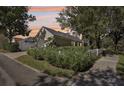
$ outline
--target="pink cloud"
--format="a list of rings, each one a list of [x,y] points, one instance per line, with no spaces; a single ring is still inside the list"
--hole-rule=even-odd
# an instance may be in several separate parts
[[[32,8],[28,11],[30,12],[42,12],[55,11],[61,11],[65,8],[62,6],[59,7],[57,6],[55,7],[30,7]]]

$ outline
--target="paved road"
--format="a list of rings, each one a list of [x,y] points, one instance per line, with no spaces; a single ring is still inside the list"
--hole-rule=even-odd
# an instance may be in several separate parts
[[[23,55],[26,55],[28,53],[26,52],[14,52],[12,53],[2,53],[5,55],[9,57],[10,58],[14,59],[19,57]]]
[[[31,85],[39,78],[37,77],[41,75],[41,73],[39,71],[33,70],[34,69],[29,67],[25,65],[24,65],[17,61],[3,54],[0,54],[0,67],[3,68],[3,69],[8,75],[9,76],[16,82],[16,85]]]
[[[0,64],[0,86],[12,86],[16,85],[16,83],[8,74],[1,66]],[[26,52],[17,52],[13,53],[2,53],[5,55],[13,59],[17,58],[18,57],[26,54]],[[0,61],[1,61],[1,60],[0,59]]]
[[[16,85],[12,78],[0,67],[0,86],[12,86]]]

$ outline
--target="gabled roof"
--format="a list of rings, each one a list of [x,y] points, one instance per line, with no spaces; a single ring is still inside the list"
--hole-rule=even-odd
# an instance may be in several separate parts
[[[62,37],[70,40],[78,42],[83,42],[77,37],[75,37],[66,33],[61,32],[53,30],[53,29],[46,27],[43,26],[42,28],[46,29],[48,31],[53,34],[53,35]]]
[[[30,38],[35,38],[38,34],[40,30],[38,29],[33,29],[29,34],[29,36],[17,35],[12,38],[23,39],[21,40],[25,39]]]
[[[12,38],[14,38],[25,39],[29,37],[21,35],[17,35]]]
[[[43,28],[50,32],[51,33],[56,36],[59,36],[73,41],[79,42],[83,43],[82,42],[78,37],[73,37],[75,36],[70,35],[67,33],[60,32],[44,26],[40,29],[35,29],[30,32],[29,36],[25,36],[19,35],[14,36],[14,38],[18,38],[25,39],[34,38],[38,36],[40,32],[40,30],[41,32]]]

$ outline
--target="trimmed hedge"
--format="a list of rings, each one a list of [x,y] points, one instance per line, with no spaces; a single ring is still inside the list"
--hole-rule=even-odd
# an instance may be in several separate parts
[[[97,58],[96,56],[89,53],[88,50],[88,49],[80,47],[59,47],[57,48],[48,48],[34,49],[30,49],[28,50],[28,54],[34,57],[35,59],[46,60],[51,64],[57,67],[68,69],[75,70],[73,71],[79,72],[88,70],[91,66],[92,68],[92,66]]]

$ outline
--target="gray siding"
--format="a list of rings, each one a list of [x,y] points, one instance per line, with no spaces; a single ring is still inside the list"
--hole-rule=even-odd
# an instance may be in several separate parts
[[[19,49],[21,49],[23,51],[29,49],[27,48],[32,48],[36,46],[36,42],[25,42],[25,40],[21,40],[20,42],[19,40]]]

